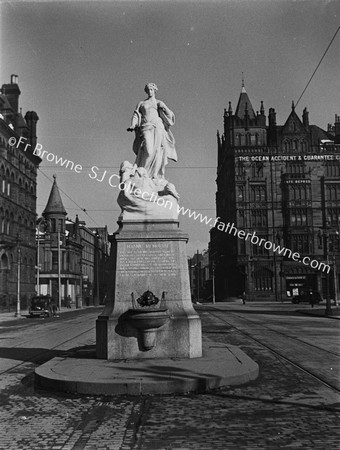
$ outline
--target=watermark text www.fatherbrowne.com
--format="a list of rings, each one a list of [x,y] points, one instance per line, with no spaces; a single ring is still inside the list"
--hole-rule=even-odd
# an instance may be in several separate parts
[[[220,221],[218,217],[214,219],[208,217],[184,207],[176,204],[178,214],[186,215],[191,218],[220,231],[236,236],[240,239],[249,240],[254,245],[262,246],[267,250],[289,258],[297,262],[301,262],[305,265],[329,273],[331,269],[329,265],[306,256],[302,257],[299,252],[294,252],[290,249],[274,243],[257,235],[255,231],[252,233],[247,233],[241,229],[237,229],[234,223],[230,224],[230,222],[226,224]],[[173,203],[165,200],[161,197],[153,193],[144,192],[129,183],[112,184],[114,178],[120,179],[119,174],[111,174],[107,180],[110,187],[117,188],[124,191],[128,190],[133,195],[158,204],[158,205],[172,209]],[[43,159],[45,157],[46,161],[53,162],[59,166],[64,167],[79,173],[83,171],[82,165],[58,156],[53,153],[43,150],[43,146],[37,143],[33,151],[33,154]],[[23,151],[26,151],[31,145],[24,142],[28,139],[22,136],[17,140],[14,136],[8,140],[8,145],[19,147],[20,144],[26,144]],[[104,172],[99,180],[97,171],[100,169],[96,166],[92,166],[89,175],[91,179],[101,182],[106,178],[107,171]]]

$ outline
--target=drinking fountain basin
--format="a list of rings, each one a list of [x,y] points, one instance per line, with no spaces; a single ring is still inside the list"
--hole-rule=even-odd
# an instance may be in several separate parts
[[[167,323],[169,319],[168,310],[166,309],[152,309],[128,309],[127,320],[131,325],[140,330],[142,339],[143,348],[146,350],[151,350],[155,346],[156,338],[156,333],[158,329]]]

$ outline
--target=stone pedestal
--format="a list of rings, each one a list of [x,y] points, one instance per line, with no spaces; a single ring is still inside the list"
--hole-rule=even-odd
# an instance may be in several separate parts
[[[202,356],[201,320],[192,305],[191,299],[186,246],[188,238],[179,228],[179,222],[175,220],[155,220],[151,221],[119,221],[119,229],[113,236],[111,242],[111,269],[112,283],[107,305],[96,321],[96,358],[107,359],[125,359],[168,358],[175,357],[194,358]],[[155,331],[155,346],[151,349],[145,349],[141,333],[128,319],[130,309],[136,308],[136,301],[147,291],[151,291],[161,302],[154,308],[166,309],[169,317],[166,323]],[[140,308],[144,311],[148,308]]]

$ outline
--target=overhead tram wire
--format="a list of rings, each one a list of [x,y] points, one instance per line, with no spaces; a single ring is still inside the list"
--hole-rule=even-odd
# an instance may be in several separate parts
[[[295,105],[296,108],[303,95],[307,89],[315,74],[322,62],[328,51],[336,36],[340,29],[340,26],[339,26],[336,31],[334,35],[326,49],[319,62],[313,73],[310,78],[303,91],[300,96]]]
[[[216,169],[216,166],[178,166],[180,167],[174,166],[168,166],[167,169],[195,169]],[[44,169],[58,168],[65,169],[61,171],[57,170],[61,172],[70,171],[71,173],[70,169],[66,169],[65,167],[58,166],[57,164],[55,165],[46,165],[45,164]],[[96,166],[97,168],[102,170],[107,169],[118,169],[121,167],[115,166]],[[82,166],[82,169],[90,169],[95,166]]]
[[[77,204],[77,202],[72,199],[67,193],[58,186],[58,189],[70,200],[77,206],[79,210],[83,211],[96,226],[101,227],[88,213],[86,209]],[[50,177],[43,172],[39,167],[38,169],[52,184],[53,182]]]

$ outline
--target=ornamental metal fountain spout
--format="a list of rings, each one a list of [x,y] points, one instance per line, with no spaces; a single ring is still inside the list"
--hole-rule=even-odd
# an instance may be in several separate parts
[[[142,341],[142,345],[145,350],[150,350],[156,345],[156,333],[169,319],[168,311],[166,308],[154,307],[152,306],[159,304],[160,300],[149,290],[146,290],[136,301],[139,306],[128,310],[127,319],[128,322],[140,331]],[[164,299],[165,293],[164,291],[162,295],[162,300]],[[132,301],[134,304],[134,296],[132,292]]]

